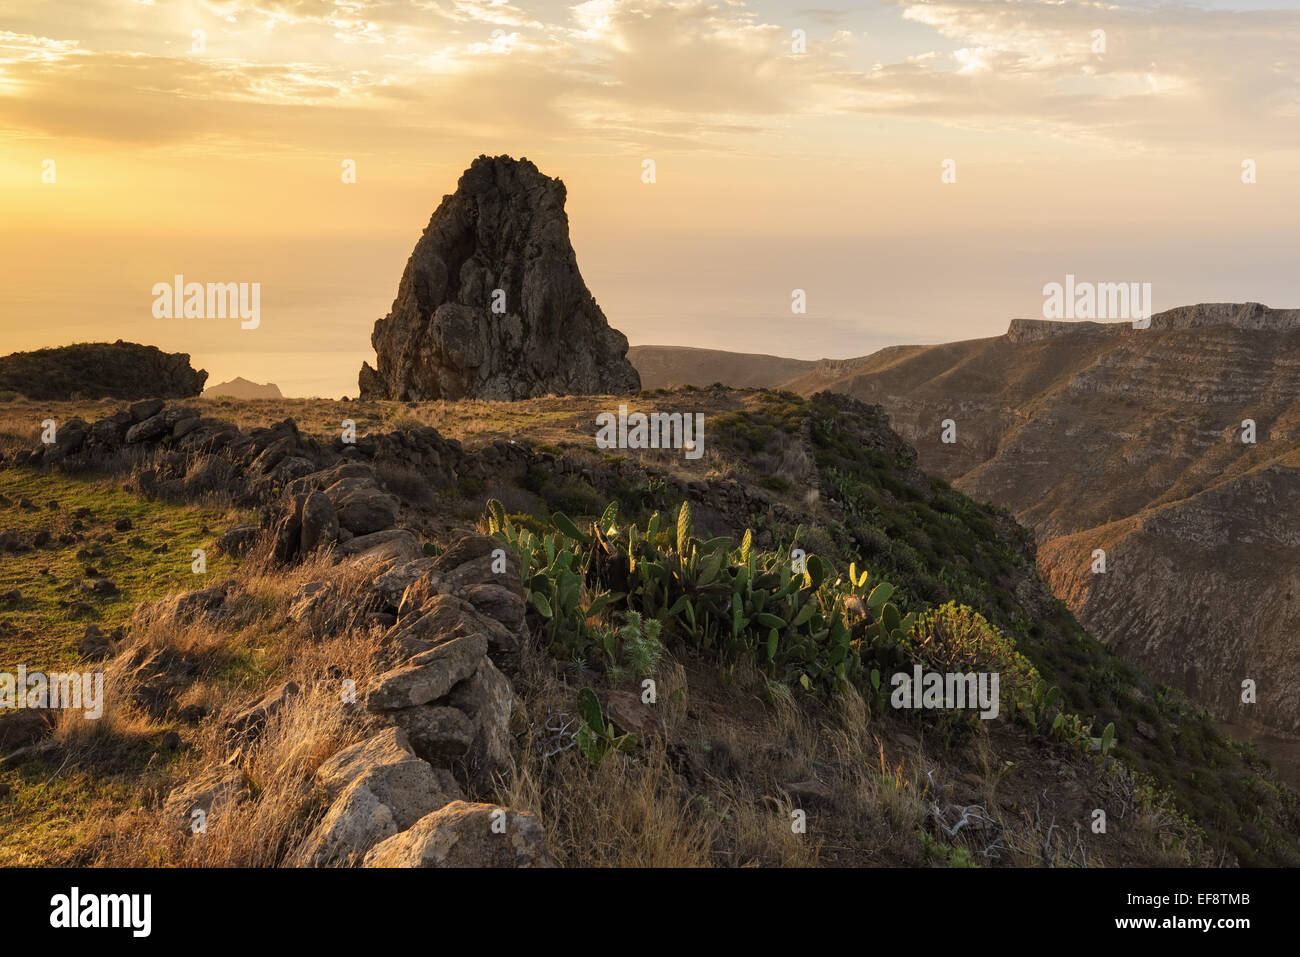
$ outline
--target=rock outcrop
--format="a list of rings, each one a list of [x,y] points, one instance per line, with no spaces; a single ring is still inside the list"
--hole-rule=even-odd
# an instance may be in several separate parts
[[[627,337],[611,327],[581,277],[569,236],[564,183],[543,174],[527,159],[480,156],[462,176],[454,194],[444,197],[409,259],[390,313],[375,323],[371,341],[377,356],[377,370],[364,363],[358,380],[362,399],[432,400],[470,398],[513,400],[548,394],[623,394],[640,390],[640,378],[627,358]]]
[[[33,400],[58,400],[108,398],[133,400],[145,397],[180,398],[195,396],[201,392],[208,375],[206,371],[192,369],[189,354],[165,353],[155,347],[119,341],[112,343],[83,343],[0,356],[0,391],[15,391]]]
[[[532,816],[489,805],[463,804],[462,782],[474,791],[490,791],[493,775],[508,774],[513,766],[511,720],[522,706],[510,682],[492,660],[510,660],[528,635],[526,624],[487,618],[465,596],[475,590],[493,586],[522,597],[517,564],[500,560],[494,569],[476,559],[506,552],[499,539],[469,535],[438,557],[392,561],[374,580],[373,593],[395,620],[383,642],[397,661],[392,669],[378,677],[366,695],[363,707],[387,729],[336,754],[316,771],[315,786],[330,803],[323,818],[296,854],[296,862],[309,867],[358,864],[364,856],[369,866],[537,866],[546,859],[542,830]]]
[[[287,853],[285,863],[312,866],[547,866],[540,821],[516,808],[500,807],[496,781],[509,780],[528,716],[515,686],[529,634],[519,558],[500,539],[458,530],[441,553],[427,554],[418,511],[387,478],[413,469],[435,489],[457,488],[459,479],[524,474],[535,468],[565,482],[585,472],[585,461],[502,440],[471,450],[425,426],[358,436],[354,444],[305,436],[291,419],[247,431],[174,402],[138,401],[93,422],[59,422],[60,443],[0,455],[0,466],[79,472],[140,457],[135,479],[152,494],[184,500],[217,492],[258,512],[258,522],[213,531],[216,552],[315,564],[322,570],[292,593],[285,615],[313,639],[355,628],[382,628],[382,656],[372,677],[358,692],[351,720],[362,723],[360,742],[326,760],[304,792],[320,812],[303,841]],[[207,826],[232,826],[231,811],[257,805],[237,770],[255,750],[275,741],[313,694],[313,685],[288,682],[254,696],[221,718],[228,758],[218,771],[178,785],[166,806],[169,824],[193,834],[195,808]],[[710,476],[695,482],[664,474],[665,494],[692,500],[703,528],[737,528],[759,509],[791,526],[800,516],[732,477]],[[159,650],[124,651],[107,641],[105,652],[119,659],[134,699],[159,719],[191,721],[195,706],[181,704],[192,665]],[[248,597],[233,581],[161,598],[141,608],[139,623],[147,628],[153,618],[207,625],[241,614]],[[604,494],[649,481],[644,465],[625,459],[589,475]],[[36,748],[48,729],[0,726],[0,738]],[[649,733],[641,718],[614,703],[610,714]],[[338,583],[357,574],[369,583],[359,591],[343,592]],[[38,547],[26,533],[12,538],[18,549]]]
[[[449,771],[435,768],[414,755],[404,733],[394,727],[338,752],[318,769],[315,778],[317,789],[334,800],[326,814],[298,850],[295,862],[303,866],[316,867],[358,863],[363,855],[378,843],[408,829],[426,815],[462,797],[460,788]]]

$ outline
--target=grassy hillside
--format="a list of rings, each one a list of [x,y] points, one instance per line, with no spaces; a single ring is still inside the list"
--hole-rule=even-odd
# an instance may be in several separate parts
[[[1300,812],[1294,793],[1258,773],[1262,765],[1257,753],[1220,735],[1212,718],[1175,691],[1158,684],[1087,633],[1062,602],[1054,599],[1035,568],[1032,534],[1015,524],[1008,512],[976,504],[940,480],[916,471],[912,449],[900,443],[895,457],[860,442],[863,414],[826,393],[813,399],[818,467],[838,504],[835,537],[845,537],[864,563],[878,568],[918,600],[933,604],[956,599],[981,613],[1010,637],[1046,680],[1058,686],[1068,710],[1093,719],[1095,728],[1114,722],[1117,732],[1116,756],[1173,794],[1180,809],[1204,827],[1217,847],[1231,850],[1245,863],[1296,865]]]
[[[875,408],[833,395],[688,389],[637,396],[633,407],[706,411],[706,456],[687,461],[671,450],[607,452],[593,448],[594,417],[610,400],[593,397],[512,403],[296,403],[316,437],[328,440],[339,413],[392,428],[433,421],[464,444],[443,459],[457,474],[436,480],[396,459],[375,460],[386,490],[402,499],[402,519],[436,554],[473,531],[495,533],[519,554],[531,642],[505,670],[522,700],[513,772],[472,795],[536,813],[560,864],[1058,866],[1296,863],[1297,804],[1252,754],[1218,735],[1205,715],[1108,652],[1054,599],[1035,568],[1033,537],[1004,511],[980,505],[916,468],[916,455]],[[0,842],[7,862],[280,864],[321,814],[301,778],[370,726],[337,703],[337,675],[354,675],[362,688],[390,665],[371,580],[359,568],[325,554],[288,568],[274,565],[268,542],[220,567],[225,601],[198,621],[150,605],[128,619],[123,649],[110,668],[120,704],[93,734],[71,721],[17,763],[0,758]],[[172,552],[138,557],[119,572],[133,601],[195,586],[177,575],[175,550],[244,517],[225,500],[164,502],[144,496],[131,473],[70,475],[10,468],[0,475],[18,495],[90,505],[96,524],[128,516],[147,544],[176,532]],[[201,847],[165,825],[164,796],[177,785],[228,766],[224,720],[288,679],[303,687],[263,742],[240,758],[255,798]],[[941,671],[996,671],[1004,676],[1001,714],[989,722],[962,712],[898,711],[888,703],[889,676],[916,663]],[[339,606],[338,625],[314,625],[295,603],[323,582]],[[272,403],[220,403],[247,426],[267,425],[282,408]],[[555,728],[577,715],[587,730],[556,752]],[[659,703],[643,716],[634,707],[647,677],[658,683]],[[1111,816],[1108,834],[1090,831],[1095,808]],[[807,811],[808,832],[791,833],[793,812]],[[102,534],[96,525],[71,533],[89,541]]]
[[[802,514],[804,521],[774,521],[770,510],[728,515],[724,525],[737,545],[746,527],[755,529],[768,540],[797,544],[829,560],[842,573],[851,562],[894,585],[897,606],[921,612],[957,602],[984,617],[1027,658],[1046,682],[1059,688],[1063,709],[1091,727],[1094,736],[1113,723],[1118,741],[1114,754],[1205,830],[1214,849],[1254,864],[1297,864],[1298,809],[1295,796],[1279,784],[1255,751],[1221,736],[1210,717],[1178,693],[1155,682],[1086,632],[1063,603],[1055,598],[1035,567],[1034,537],[1006,511],[980,504],[916,468],[916,452],[891,431],[881,411],[826,392],[806,401],[793,394],[767,392],[746,407],[711,418],[710,440],[726,461],[732,477]],[[614,490],[624,515],[645,526],[651,510],[633,487]],[[583,498],[568,488],[549,486],[545,504],[560,511],[582,509]],[[815,471],[784,470],[792,449],[808,441]],[[593,487],[584,517],[591,518],[610,499]],[[670,494],[656,502],[670,513],[675,502]],[[817,505],[808,509],[809,491],[818,491]]]

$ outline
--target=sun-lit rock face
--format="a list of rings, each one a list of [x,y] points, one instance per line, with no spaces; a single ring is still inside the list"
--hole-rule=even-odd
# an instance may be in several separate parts
[[[639,391],[640,377],[626,358],[627,337],[611,327],[583,281],[569,237],[565,184],[543,174],[527,159],[480,156],[462,176],[454,194],[444,197],[409,260],[390,314],[376,322],[371,340],[377,355],[377,370],[364,363],[359,378],[361,397],[412,400],[476,398],[510,400],[549,394],[618,394]]]

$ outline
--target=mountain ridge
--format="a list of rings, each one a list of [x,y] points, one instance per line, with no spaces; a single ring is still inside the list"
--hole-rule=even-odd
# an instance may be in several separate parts
[[[241,376],[237,376],[231,380],[211,386],[204,390],[203,394],[204,398],[213,398],[222,397],[244,399],[280,399],[284,398],[278,386],[273,383],[256,383]]]
[[[895,430],[916,447],[921,465],[973,497],[1007,507],[1037,534],[1044,575],[1090,631],[1227,720],[1260,724],[1288,733],[1300,730],[1300,709],[1285,689],[1300,678],[1300,643],[1291,637],[1300,607],[1300,542],[1277,517],[1300,512],[1300,309],[1273,309],[1258,303],[1204,303],[1158,312],[1144,330],[1125,323],[1094,323],[1015,319],[1002,336],[933,345],[896,346],[843,363],[844,375],[813,370],[772,385],[805,395],[825,389],[883,405]],[[1243,681],[1255,681],[1259,697],[1255,706],[1240,701]],[[1106,550],[1107,571],[1093,574],[1093,550]],[[954,422],[957,441],[943,443],[942,423]]]

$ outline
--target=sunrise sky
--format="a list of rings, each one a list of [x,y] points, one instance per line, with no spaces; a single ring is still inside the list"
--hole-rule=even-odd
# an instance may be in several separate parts
[[[217,382],[235,376],[278,383],[287,395],[353,395],[373,322],[389,310],[405,260],[437,203],[479,153],[524,155],[567,184],[572,236],[584,277],[611,322],[636,343],[678,344],[814,358],[855,356],[898,342],[931,342],[1000,334],[1012,316],[1041,316],[1044,284],[1065,278],[1151,282],[1156,309],[1211,299],[1300,306],[1296,210],[1300,209],[1300,12],[1272,0],[1203,3],[1007,2],[709,2],[517,0],[2,0],[0,33],[0,352],[119,337],[186,353]],[[151,287],[179,273],[193,280],[261,283],[261,327],[242,331],[236,321],[153,318]],[[790,314],[792,289],[807,290],[807,315]],[[645,158],[656,161],[657,183],[641,182]],[[357,183],[342,183],[343,160],[355,160]],[[1257,183],[1241,182],[1245,159],[1255,161]],[[940,181],[945,159],[955,161],[956,183]],[[1105,53],[1094,52],[1095,30],[1105,30]],[[794,51],[794,30],[804,30],[806,50]]]

